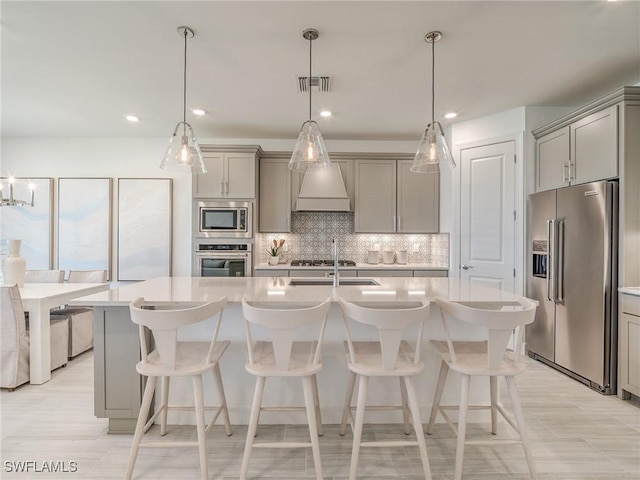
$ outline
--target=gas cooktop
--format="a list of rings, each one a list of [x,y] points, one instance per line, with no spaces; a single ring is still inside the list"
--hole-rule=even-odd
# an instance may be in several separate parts
[[[334,260],[291,260],[291,266],[298,267],[304,266],[305,267],[334,267]],[[356,266],[356,262],[349,260],[338,260],[338,266]]]

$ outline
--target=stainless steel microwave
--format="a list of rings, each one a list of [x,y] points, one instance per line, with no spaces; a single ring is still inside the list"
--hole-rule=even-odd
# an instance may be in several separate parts
[[[196,216],[194,223],[197,227],[196,236],[203,238],[250,238],[253,236],[252,219],[252,202],[227,202],[197,201],[194,209]]]

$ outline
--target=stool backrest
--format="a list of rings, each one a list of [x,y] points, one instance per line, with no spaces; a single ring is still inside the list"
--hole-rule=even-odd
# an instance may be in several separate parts
[[[312,357],[311,363],[316,364],[320,363],[322,342],[326,325],[327,318],[331,303],[329,298],[322,303],[311,307],[297,308],[271,308],[266,303],[259,306],[244,298],[242,304],[250,365],[255,363],[253,355],[254,343],[250,324],[260,325],[268,329],[274,353],[276,366],[279,370],[285,371],[289,370],[292,347],[296,330],[314,323],[321,322],[320,331]]]
[[[517,303],[511,304],[483,302],[452,302],[438,297],[433,302],[441,309],[442,319],[452,361],[456,363],[454,345],[449,334],[447,316],[485,328],[487,347],[487,369],[492,370],[498,368],[502,363],[511,336],[515,333],[514,341],[514,360],[519,361],[524,337],[524,326],[533,322],[537,305],[535,301],[522,297]]]
[[[26,270],[25,275],[25,283],[62,283],[64,280],[64,270]]]
[[[144,298],[140,297],[130,303],[130,312],[132,321],[139,325],[142,362],[146,364],[148,355],[144,327],[151,331],[158,353],[165,368],[172,370],[176,369],[177,331],[183,326],[200,322],[217,315],[213,334],[207,356],[202,363],[211,363],[221,323],[223,310],[228,298],[223,297],[216,301],[212,301],[195,307],[180,309],[143,309]]]
[[[418,307],[398,308],[391,303],[387,308],[371,308],[346,301],[340,298],[339,303],[343,313],[350,358],[350,362],[357,362],[348,320],[349,319],[361,324],[375,326],[378,330],[382,356],[382,368],[387,371],[395,368],[401,341],[407,329],[415,324],[419,326],[415,347],[414,363],[419,363],[425,321],[428,319],[430,305],[428,301],[423,301]]]
[[[107,270],[69,270],[68,283],[103,283],[107,282]]]

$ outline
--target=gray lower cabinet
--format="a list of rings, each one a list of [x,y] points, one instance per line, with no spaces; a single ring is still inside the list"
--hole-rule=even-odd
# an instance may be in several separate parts
[[[624,392],[628,392],[640,397],[640,297],[631,295],[622,294],[620,297],[620,329],[619,333],[620,361],[620,387],[623,391],[623,396],[628,396]]]
[[[96,418],[109,418],[108,433],[133,433],[140,407],[145,379],[138,374],[135,367],[140,360],[140,352],[138,326],[131,321],[129,307],[94,307],[94,401]]]

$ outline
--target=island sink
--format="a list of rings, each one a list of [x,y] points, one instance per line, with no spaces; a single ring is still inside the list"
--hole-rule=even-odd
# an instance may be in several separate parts
[[[319,278],[315,279],[303,278],[292,278],[289,282],[289,286],[333,286],[333,278]],[[380,285],[376,280],[365,278],[340,278],[340,286],[371,286]]]

